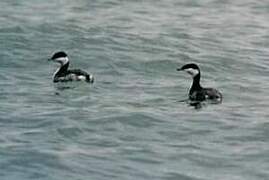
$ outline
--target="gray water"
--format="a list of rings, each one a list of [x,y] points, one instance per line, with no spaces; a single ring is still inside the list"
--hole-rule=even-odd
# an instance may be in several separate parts
[[[237,0],[233,1],[217,0],[151,0],[143,1],[101,0],[57,0],[35,0],[1,0],[0,5],[0,169],[0,180],[27,180],[31,179],[50,180],[83,180],[87,179],[102,180],[164,180],[265,180],[269,179],[269,93],[269,3],[265,0]],[[192,61],[200,65],[202,73],[202,85],[216,88],[223,93],[223,104],[214,105],[208,104],[197,110],[180,100],[187,98],[191,77],[182,72],[177,72],[176,68]],[[53,84],[52,75],[58,65],[46,61],[57,50],[64,50],[69,54],[72,67],[81,68],[93,74],[96,80],[93,85],[81,82]]]

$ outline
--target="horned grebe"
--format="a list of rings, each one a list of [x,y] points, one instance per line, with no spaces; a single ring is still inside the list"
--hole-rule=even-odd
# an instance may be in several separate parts
[[[60,63],[60,67],[57,69],[53,75],[53,82],[60,82],[75,81],[79,81],[83,80],[87,82],[92,83],[94,82],[94,79],[92,75],[82,70],[78,69],[72,69],[70,70],[68,69],[69,65],[69,59],[66,53],[62,51],[58,52],[56,52],[52,57],[47,60],[52,61],[59,63]]]
[[[215,103],[220,103],[222,100],[222,94],[217,90],[213,88],[203,88],[200,84],[200,78],[201,74],[198,65],[191,63],[192,64],[187,64],[176,70],[181,71],[185,71],[192,76],[193,80],[193,82],[189,92],[189,99],[192,101],[200,102],[206,100],[210,100]]]

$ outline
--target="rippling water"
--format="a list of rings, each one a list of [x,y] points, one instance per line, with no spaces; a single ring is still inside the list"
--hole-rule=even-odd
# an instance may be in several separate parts
[[[15,1],[1,0],[0,5],[0,128],[0,180],[44,179],[59,180],[67,179],[74,180],[94,179],[98,180],[125,179],[217,180],[254,180],[269,179],[269,98],[268,94],[269,70],[269,1],[241,0],[230,1],[218,0],[165,0],[131,1],[111,0],[97,1],[93,0],[25,1],[19,0]],[[202,85],[215,87],[223,93],[224,99],[221,105],[209,105],[197,110],[179,101],[186,98],[191,79],[187,74],[177,72],[176,68],[188,62],[197,62],[202,70]],[[83,69],[94,74],[96,81],[93,85],[79,82],[62,84],[53,84],[51,77],[57,65],[45,61],[57,50],[65,50],[70,55],[72,66]]]

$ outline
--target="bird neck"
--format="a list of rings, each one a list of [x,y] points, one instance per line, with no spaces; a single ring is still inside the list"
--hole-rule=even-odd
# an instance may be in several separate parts
[[[68,69],[69,65],[69,62],[66,62],[68,63],[62,64],[61,65],[56,71],[54,74],[54,77],[58,76],[62,76],[61,75],[66,73]]]
[[[195,91],[203,89],[202,88],[200,84],[200,73],[198,74],[193,78],[193,82],[190,90],[190,94],[194,92]]]

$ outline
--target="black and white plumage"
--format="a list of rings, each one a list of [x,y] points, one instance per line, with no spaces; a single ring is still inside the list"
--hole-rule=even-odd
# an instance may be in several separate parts
[[[181,71],[185,71],[192,76],[193,80],[192,86],[191,87],[189,91],[189,98],[191,101],[202,102],[200,101],[210,100],[216,103],[220,103],[222,100],[222,94],[217,90],[213,88],[203,88],[200,84],[200,78],[201,76],[200,69],[197,64],[192,63],[191,64],[187,64],[176,70]]]
[[[58,52],[56,52],[52,57],[47,60],[51,61],[56,62],[60,64],[60,66],[55,72],[53,75],[53,82],[57,83],[58,82],[78,81],[85,81],[91,83],[95,82],[94,81],[94,79],[92,75],[82,70],[78,69],[68,69],[69,65],[70,64],[69,59],[66,53],[62,51]]]

